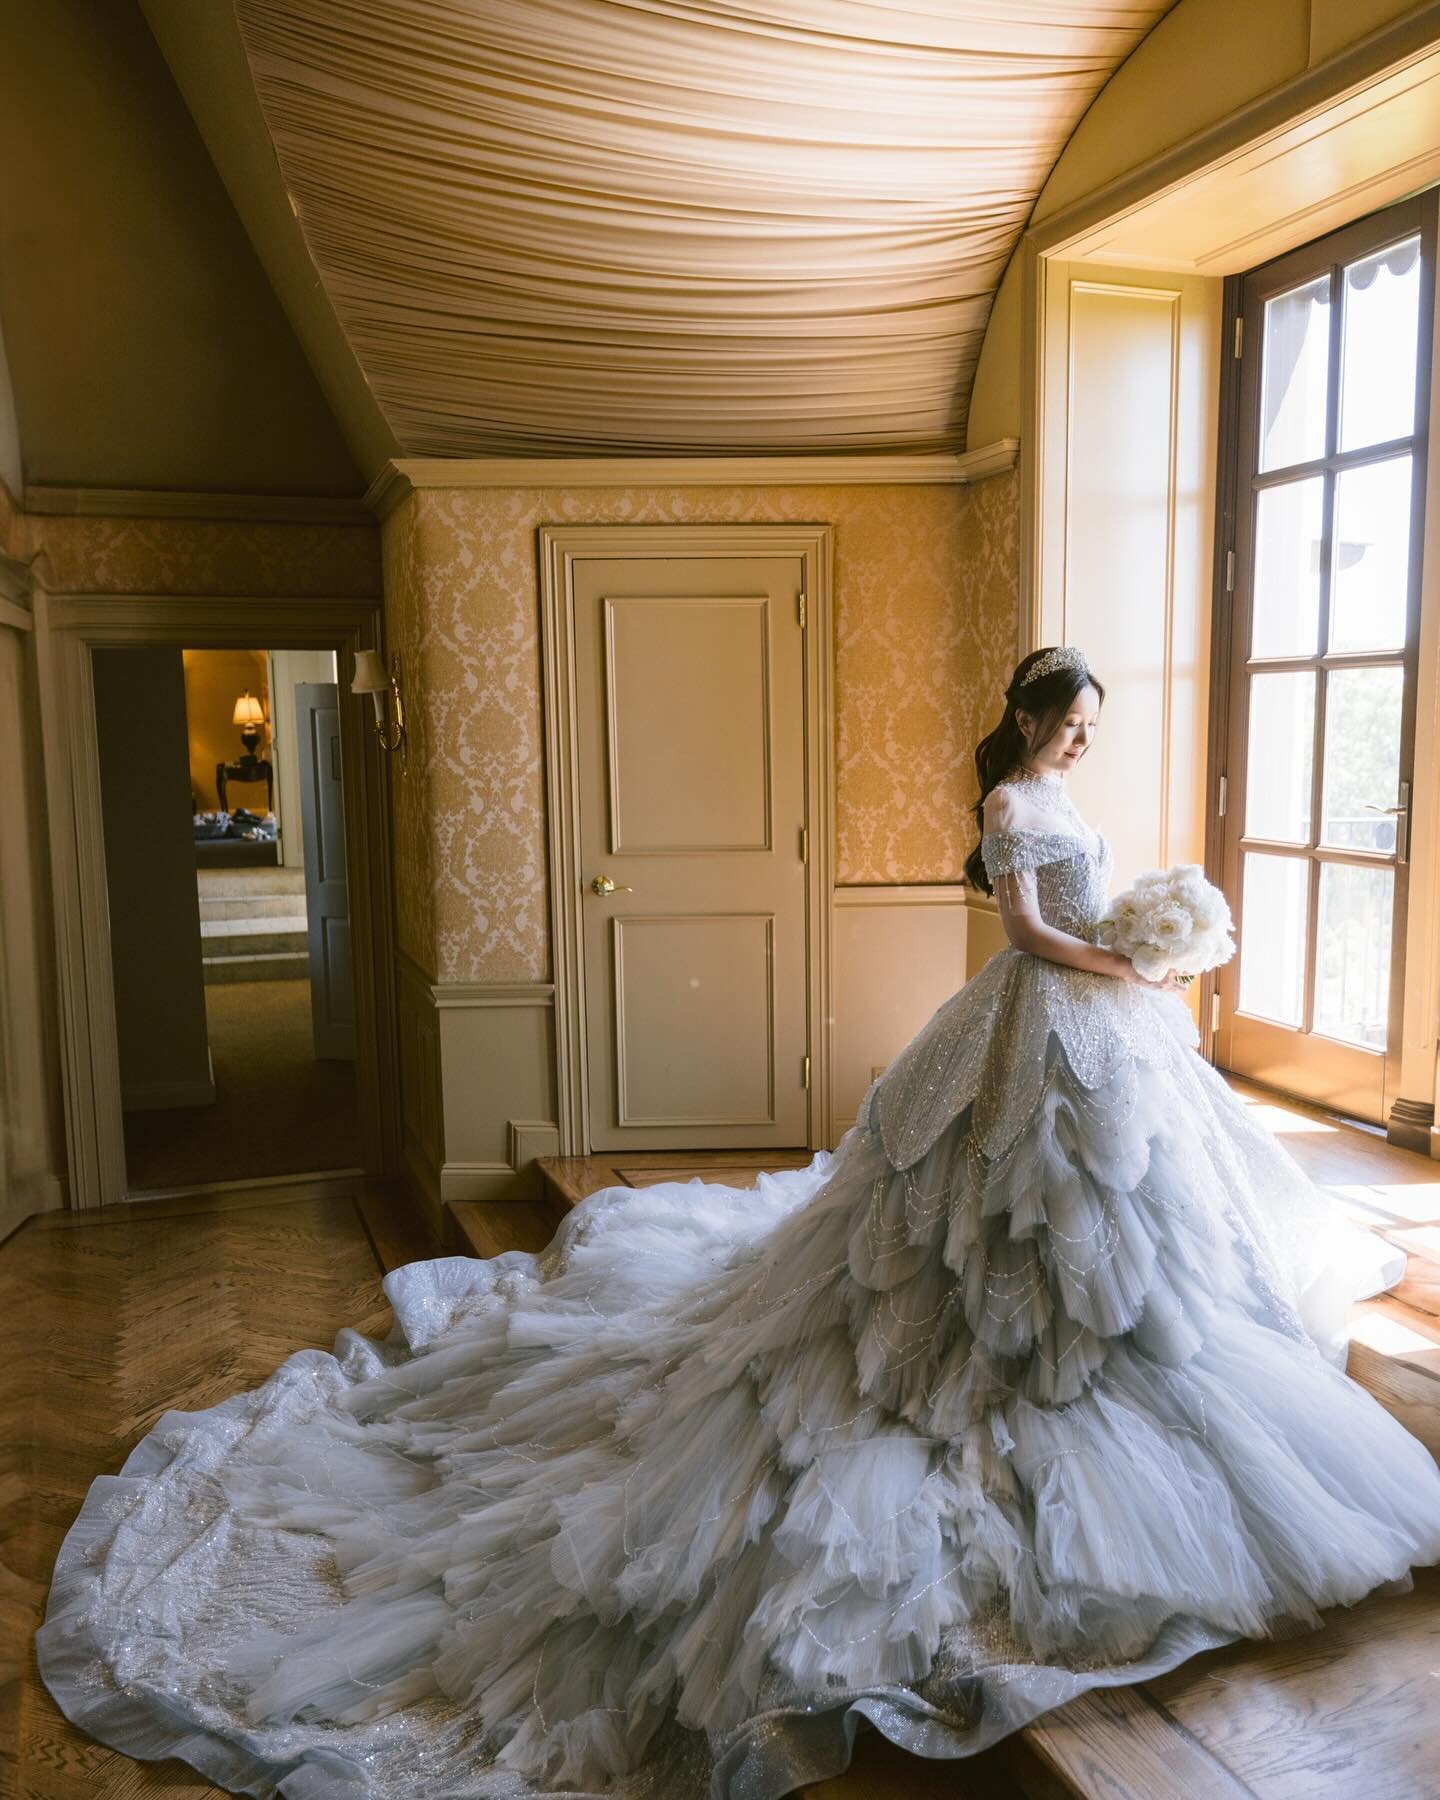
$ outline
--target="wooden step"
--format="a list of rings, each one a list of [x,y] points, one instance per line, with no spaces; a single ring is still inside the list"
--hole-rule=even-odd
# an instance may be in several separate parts
[[[536,1253],[544,1249],[554,1234],[556,1219],[550,1208],[539,1200],[510,1202],[449,1202],[446,1209],[454,1229],[456,1251],[485,1259],[516,1249]]]
[[[545,1197],[559,1216],[590,1194],[609,1186],[648,1187],[663,1181],[704,1180],[738,1188],[754,1187],[761,1173],[807,1167],[815,1153],[804,1149],[780,1150],[645,1151],[597,1153],[587,1157],[555,1157],[536,1160]]]

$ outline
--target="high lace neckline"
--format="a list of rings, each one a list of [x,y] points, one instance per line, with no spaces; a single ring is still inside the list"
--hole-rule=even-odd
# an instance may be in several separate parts
[[[1062,776],[1057,772],[1031,769],[1018,764],[1007,779],[1037,781],[1063,792],[1064,784]]]

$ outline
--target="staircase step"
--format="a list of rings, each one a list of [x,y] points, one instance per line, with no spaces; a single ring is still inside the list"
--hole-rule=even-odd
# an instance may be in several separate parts
[[[551,1157],[536,1159],[545,1200],[559,1217],[590,1194],[608,1186],[648,1187],[663,1181],[689,1181],[696,1178],[739,1188],[754,1186],[761,1172],[807,1167],[813,1156],[808,1150],[748,1150],[680,1151],[644,1150],[597,1153],[587,1157]]]
[[[277,952],[267,954],[233,955],[206,957],[202,963],[204,984],[299,979],[308,979],[309,969],[308,952],[293,953]]]
[[[253,894],[287,894],[293,896],[303,896],[305,892],[304,870],[267,865],[248,869],[222,870],[205,869],[197,871],[197,888],[202,899],[245,898]]]
[[[541,1203],[534,1201],[469,1202],[451,1201],[447,1207],[459,1240],[461,1253],[487,1259],[517,1249],[533,1253],[543,1250],[553,1236],[556,1220]]]
[[[287,917],[304,916],[303,898],[292,892],[257,892],[241,896],[211,896],[201,893],[199,900],[201,922],[280,916]]]
[[[243,955],[258,956],[308,956],[308,930],[305,918],[276,916],[269,918],[225,919],[202,921],[201,931],[204,956],[207,962]]]

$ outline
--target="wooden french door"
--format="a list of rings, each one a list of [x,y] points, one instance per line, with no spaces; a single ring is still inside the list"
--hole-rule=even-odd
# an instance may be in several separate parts
[[[1248,274],[1241,287],[1230,647],[1222,780],[1222,879],[1237,925],[1238,954],[1219,973],[1216,1062],[1271,1086],[1382,1123],[1397,1092],[1404,958],[1434,277],[1436,193],[1432,190],[1329,235]]]

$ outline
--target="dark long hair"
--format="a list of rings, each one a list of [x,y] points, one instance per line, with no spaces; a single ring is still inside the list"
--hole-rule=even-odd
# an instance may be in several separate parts
[[[1106,692],[1099,679],[1083,668],[1062,666],[1026,684],[1026,674],[1051,647],[1041,647],[1019,662],[1005,691],[1005,711],[998,725],[977,745],[974,755],[980,796],[974,804],[977,842],[964,864],[964,879],[987,894],[994,891],[981,857],[979,838],[983,831],[983,808],[986,795],[1030,754],[1047,744],[1063,723],[1074,699],[1087,685],[1094,688],[1102,705]],[[1035,742],[1029,746],[1016,718],[1017,710],[1023,710],[1037,721]]]

